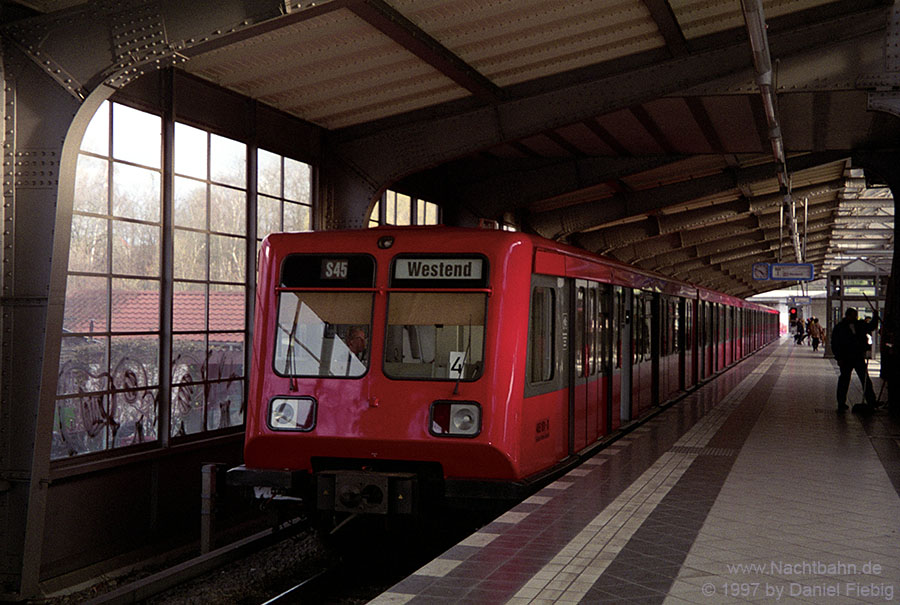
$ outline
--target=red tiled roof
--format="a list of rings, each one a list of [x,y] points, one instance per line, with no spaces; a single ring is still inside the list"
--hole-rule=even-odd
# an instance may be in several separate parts
[[[245,297],[243,292],[231,292],[211,291],[208,297],[205,292],[174,292],[173,309],[173,327],[175,331],[205,331],[207,327],[207,301],[209,312],[208,330],[239,331],[244,330]],[[113,292],[111,308],[112,322],[111,331],[115,333],[155,331],[159,329],[160,296],[158,291],[118,290]],[[67,292],[64,321],[64,329],[71,333],[102,333],[107,331],[107,306],[105,290],[80,290]]]

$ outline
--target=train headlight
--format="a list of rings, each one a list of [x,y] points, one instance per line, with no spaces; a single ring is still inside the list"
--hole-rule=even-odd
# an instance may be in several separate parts
[[[268,425],[271,430],[294,431],[310,431],[315,427],[316,419],[316,400],[310,397],[286,398],[279,397],[271,400],[269,404],[268,419]]]
[[[429,430],[434,436],[473,437],[479,435],[481,428],[481,409],[479,404],[474,402],[444,401],[436,401],[432,404]]]

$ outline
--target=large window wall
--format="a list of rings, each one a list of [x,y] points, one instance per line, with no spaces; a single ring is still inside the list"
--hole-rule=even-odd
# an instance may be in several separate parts
[[[439,205],[389,190],[387,190],[382,196],[380,201],[375,204],[369,219],[369,227],[376,227],[382,225],[404,226],[413,225],[436,225],[441,223],[440,210]]]
[[[310,165],[261,149],[252,149],[256,179],[248,178],[248,144],[183,123],[174,124],[174,158],[165,158],[163,140],[164,122],[160,115],[105,101],[95,115],[82,142],[77,171],[52,457],[61,458],[151,442],[175,440],[239,426],[243,423],[249,296],[253,278],[252,262],[260,239],[270,231],[311,229]],[[174,165],[171,196],[163,195],[166,165]],[[258,182],[258,194],[247,186]]]

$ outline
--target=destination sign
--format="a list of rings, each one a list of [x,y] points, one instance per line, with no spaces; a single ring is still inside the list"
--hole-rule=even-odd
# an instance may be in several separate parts
[[[338,256],[311,254],[292,254],[287,256],[282,264],[280,282],[281,287],[298,288],[370,288],[374,286],[375,268],[374,258],[367,255],[350,254]]]
[[[777,263],[771,265],[771,279],[776,280],[791,280],[810,281],[814,279],[814,268],[812,264],[806,263]]]
[[[482,280],[482,259],[474,258],[459,259],[411,258],[400,258],[395,261],[395,267],[394,278],[399,279],[455,280],[462,279]]]

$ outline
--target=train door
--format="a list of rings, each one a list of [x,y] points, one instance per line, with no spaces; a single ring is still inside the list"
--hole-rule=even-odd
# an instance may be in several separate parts
[[[735,344],[734,339],[733,311],[732,307],[723,305],[724,340],[723,361],[723,367],[727,367],[733,363],[733,357]]]
[[[570,400],[570,441],[573,453],[585,448],[587,441],[587,435],[589,364],[590,351],[588,299],[588,282],[581,280],[575,280],[574,284],[575,292],[572,298],[574,307],[572,311],[573,364],[570,373],[572,380]]]
[[[622,288],[617,286],[618,293],[616,300],[619,307],[619,358],[620,362],[619,375],[619,416],[620,424],[632,420],[632,389],[633,367],[633,329],[634,325],[633,306],[633,291],[629,288]]]
[[[719,305],[716,303],[710,303],[709,308],[710,329],[709,333],[712,338],[710,345],[710,350],[712,354],[712,367],[709,375],[716,374],[721,368],[721,359],[719,356],[719,348],[722,336],[721,329]]]
[[[638,417],[652,405],[653,383],[652,361],[653,339],[652,321],[653,323],[652,295],[639,290],[633,290],[632,366],[632,409],[633,417]]]
[[[687,349],[688,341],[686,335],[688,316],[688,304],[685,298],[679,298],[677,301],[677,306],[679,318],[675,337],[678,343],[678,386],[680,391],[685,391],[689,384],[687,373],[689,366],[688,354]]]
[[[660,315],[659,346],[660,357],[659,390],[659,401],[667,401],[683,388],[683,360],[680,350],[680,308],[679,299],[670,296],[660,295]]]
[[[588,376],[587,403],[587,418],[586,431],[588,444],[596,441],[604,431],[605,394],[600,351],[601,327],[599,303],[601,293],[599,283],[588,283],[587,290],[587,322],[586,322],[588,346],[587,372]]]
[[[715,365],[715,371],[721,371],[725,365],[725,341],[726,337],[725,330],[725,312],[724,305],[718,303],[714,305],[716,310],[715,315],[716,323],[715,330],[716,336]]]
[[[704,349],[705,329],[705,303],[702,301],[698,301],[697,306],[697,350],[696,348],[698,371],[698,382],[704,379],[706,374],[705,365],[706,361],[706,357]]]
[[[685,376],[684,375],[685,390],[694,386],[698,380],[698,353],[696,341],[697,330],[696,323],[696,316],[697,300],[684,299],[682,302],[684,307],[683,338],[684,368]]]
[[[662,382],[666,374],[663,344],[666,321],[666,303],[664,297],[657,293],[648,295],[650,299],[650,328],[651,342],[650,355],[651,361],[650,380],[651,384],[650,397],[647,403],[648,407],[656,404],[665,399],[665,390]]]
[[[617,325],[617,317],[614,312],[613,293],[613,288],[606,284],[599,284],[598,289],[599,321],[598,348],[598,371],[600,375],[600,395],[601,399],[600,408],[601,414],[598,420],[599,433],[607,434],[612,430],[613,416],[613,376],[615,360]]]

